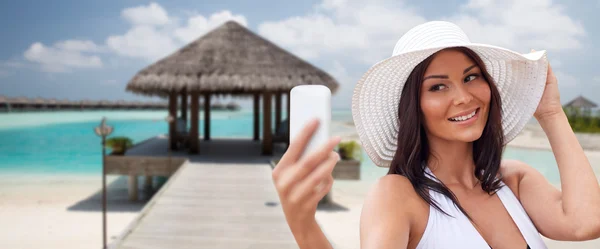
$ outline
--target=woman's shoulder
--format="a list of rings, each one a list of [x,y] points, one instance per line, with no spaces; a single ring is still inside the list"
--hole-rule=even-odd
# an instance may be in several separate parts
[[[412,241],[416,241],[415,237],[418,232],[424,230],[429,210],[427,203],[421,199],[414,189],[410,181],[406,177],[395,174],[389,174],[378,179],[372,186],[365,199],[361,213],[360,223],[361,237],[361,244],[382,246],[381,242],[385,241],[386,245],[393,246],[406,245]]]
[[[501,161],[500,169],[500,173],[502,176],[502,180],[504,184],[508,186],[518,199],[520,200],[519,194],[519,184],[522,177],[529,171],[534,169],[522,161],[509,159],[505,159]]]
[[[371,206],[379,211],[385,212],[387,210],[413,217],[422,209],[427,206],[426,202],[420,198],[409,179],[404,176],[396,174],[388,174],[378,179],[372,186],[365,199],[365,206]]]

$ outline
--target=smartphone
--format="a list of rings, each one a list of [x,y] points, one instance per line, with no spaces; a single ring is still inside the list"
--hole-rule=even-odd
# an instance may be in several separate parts
[[[331,112],[331,92],[328,87],[321,85],[301,85],[292,88],[290,95],[290,141],[293,141],[299,134],[307,123],[314,118],[319,119],[319,125],[305,149],[301,157],[317,149],[322,145],[327,142],[330,136]]]

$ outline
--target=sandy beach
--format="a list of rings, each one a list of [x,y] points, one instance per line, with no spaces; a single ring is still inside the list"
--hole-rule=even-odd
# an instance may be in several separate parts
[[[92,248],[102,248],[101,178],[87,175],[24,176],[18,175],[2,175],[0,179],[0,248],[79,248],[83,249]],[[118,236],[136,216],[146,201],[130,202],[127,198],[127,185],[126,178],[113,176],[108,176],[107,181],[109,201],[107,203],[107,236],[110,242],[114,236]]]

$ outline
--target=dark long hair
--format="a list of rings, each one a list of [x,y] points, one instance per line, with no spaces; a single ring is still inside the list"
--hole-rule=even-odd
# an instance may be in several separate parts
[[[398,143],[398,148],[391,163],[388,174],[397,174],[402,175],[409,179],[418,195],[430,205],[449,216],[429,195],[429,189],[449,197],[470,220],[471,218],[464,210],[453,193],[443,183],[432,180],[426,176],[425,168],[427,161],[431,154],[424,126],[423,115],[420,105],[420,93],[425,72],[435,55],[432,55],[415,67],[409,76],[403,89],[398,107],[398,120],[399,124]],[[504,138],[501,121],[501,102],[500,95],[492,78],[487,71],[484,63],[477,54],[468,48],[460,47],[448,48],[460,51],[476,63],[479,67],[484,78],[489,84],[491,95],[488,118],[481,137],[473,142],[473,158],[475,165],[474,175],[481,183],[482,189],[491,195],[499,189],[502,177],[498,175],[502,154]]]

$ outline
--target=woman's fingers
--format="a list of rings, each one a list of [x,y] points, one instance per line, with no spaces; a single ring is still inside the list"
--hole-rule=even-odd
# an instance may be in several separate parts
[[[295,163],[303,152],[306,146],[312,137],[317,128],[319,124],[318,119],[314,119],[305,125],[300,133],[291,141],[289,146],[282,158],[281,157],[280,164],[283,165],[289,165]]]
[[[317,204],[308,201],[315,198],[313,196],[322,194],[323,188],[327,186],[327,182],[329,178],[333,169],[339,160],[339,157],[337,153],[331,151],[328,155],[328,159],[321,163],[305,178],[298,182],[295,186],[290,192],[288,200],[292,203],[299,205],[312,205]],[[322,187],[318,185],[323,184]]]
[[[334,181],[332,175],[329,175],[324,181],[321,185],[321,188],[315,191],[315,195],[314,195],[306,202],[307,204],[312,203],[313,206],[315,202],[317,205],[318,203],[331,189]]]
[[[341,140],[341,138],[336,136],[336,137],[331,138],[317,149],[313,151],[301,159],[298,163],[303,168],[299,171],[304,176],[314,169],[318,165],[329,157],[335,147]]]

